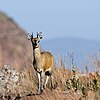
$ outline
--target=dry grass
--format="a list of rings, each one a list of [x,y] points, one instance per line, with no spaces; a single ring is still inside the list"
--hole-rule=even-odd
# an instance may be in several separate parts
[[[43,92],[41,95],[37,95],[38,85],[38,83],[37,74],[32,65],[31,54],[27,54],[28,56],[29,57],[24,57],[23,61],[25,62],[21,68],[19,64],[18,66],[18,63],[15,63],[15,67],[16,67],[20,74],[20,79],[18,84],[16,88],[14,89],[13,93],[12,98],[15,97],[20,97],[21,100],[99,100],[100,98],[100,76],[98,72],[97,72],[82,74],[76,71],[77,70],[72,71],[64,67],[63,64],[59,64],[59,66],[55,67],[53,72],[54,78],[55,89],[51,90],[50,85],[50,81],[47,86],[48,86]],[[91,61],[95,61],[96,63],[98,61],[96,58],[96,62],[95,59]],[[68,88],[68,84],[69,84],[70,86],[70,88]],[[67,81],[71,81],[70,82],[67,84]],[[98,66],[100,66],[99,64]]]
[[[79,77],[79,81],[80,85],[85,86],[85,87],[83,92],[82,90],[83,89],[79,87],[77,91],[76,92],[72,86],[71,89],[67,89],[67,85],[66,83],[67,79],[71,79],[72,78],[74,74],[69,70],[67,68],[61,67],[55,67],[54,72],[54,76],[55,86],[56,88],[52,90],[51,91],[50,86],[48,83],[48,88],[45,90],[44,91],[41,95],[37,95],[38,84],[37,75],[35,71],[32,66],[27,66],[29,67],[24,68],[23,72],[24,72],[22,76],[21,77],[19,85],[17,91],[18,93],[16,94],[20,94],[21,98],[21,100],[57,100],[55,99],[60,100],[99,100],[100,98],[100,90],[98,91],[94,91],[92,88],[92,91],[88,85],[88,83],[93,81],[94,78],[93,78],[91,74],[86,75],[86,78],[85,76],[81,76]],[[98,78],[99,81],[97,82],[100,82],[100,77],[99,75]],[[84,95],[83,93],[85,91]],[[76,75],[78,75],[77,73]],[[28,95],[29,94],[31,95]]]

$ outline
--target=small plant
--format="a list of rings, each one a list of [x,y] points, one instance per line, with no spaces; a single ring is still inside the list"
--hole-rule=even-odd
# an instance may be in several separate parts
[[[94,91],[96,91],[100,90],[99,78],[100,78],[99,74],[96,72],[95,76],[92,82],[92,86]]]
[[[67,79],[66,84],[68,90],[71,89],[71,80]]]
[[[71,79],[69,81],[68,78],[66,82],[67,88],[68,89],[70,89],[72,87],[76,92],[79,88],[79,80],[76,75],[76,71],[75,70],[71,70],[73,71],[73,75]]]
[[[81,90],[83,95],[86,95],[87,93],[87,87],[84,85],[82,85]]]

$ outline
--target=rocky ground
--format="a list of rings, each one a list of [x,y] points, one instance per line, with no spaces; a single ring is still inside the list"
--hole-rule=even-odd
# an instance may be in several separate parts
[[[9,65],[5,65],[1,67],[0,68],[0,96],[2,97],[4,94],[5,96],[12,95],[13,94],[15,90],[14,89],[16,88],[19,81],[19,73]]]
[[[98,95],[100,94],[98,91],[97,99],[95,99],[95,92],[91,90],[88,90],[84,95],[81,90],[79,90],[75,91],[74,88],[72,88],[68,90],[64,87],[59,84],[61,80],[60,81],[58,80],[59,83],[58,84],[55,89],[51,90],[50,88],[45,89],[39,96],[37,93],[37,86],[38,84],[36,79],[30,79],[33,78],[29,70],[30,69],[25,70],[22,72],[18,72],[16,69],[9,65],[5,65],[0,67],[0,100],[20,100],[18,99],[23,100],[98,100],[99,96]],[[63,71],[64,73],[62,74],[64,74],[67,72],[64,72],[65,68]],[[34,76],[35,78],[37,77],[35,76]],[[61,77],[60,75],[59,79]],[[62,83],[61,83],[62,85],[64,84]],[[60,72],[59,74],[61,74]]]

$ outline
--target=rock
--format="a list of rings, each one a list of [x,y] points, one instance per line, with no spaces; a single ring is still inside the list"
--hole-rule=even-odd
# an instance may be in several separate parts
[[[4,94],[1,92],[7,92],[15,90],[13,89],[16,88],[19,81],[19,73],[9,65],[5,65],[1,67],[0,68],[0,95]]]

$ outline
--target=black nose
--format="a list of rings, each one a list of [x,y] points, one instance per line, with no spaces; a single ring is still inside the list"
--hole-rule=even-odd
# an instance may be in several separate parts
[[[34,43],[34,46],[37,46],[37,43]]]
[[[37,41],[35,41],[34,44],[34,46],[37,46]]]

